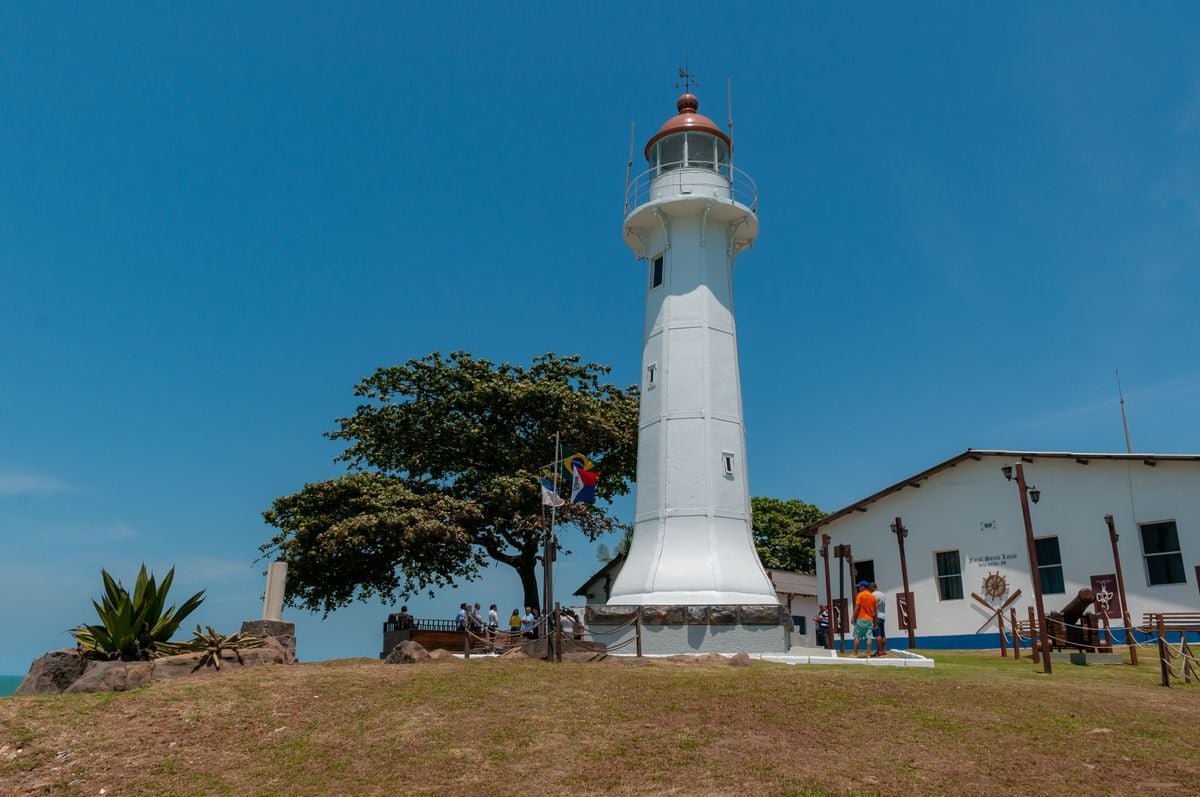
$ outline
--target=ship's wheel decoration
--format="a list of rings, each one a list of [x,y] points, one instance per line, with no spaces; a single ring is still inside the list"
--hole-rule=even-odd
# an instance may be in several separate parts
[[[999,601],[1008,591],[1008,586],[1005,576],[997,572],[993,572],[985,576],[982,587],[984,593],[991,601]]]

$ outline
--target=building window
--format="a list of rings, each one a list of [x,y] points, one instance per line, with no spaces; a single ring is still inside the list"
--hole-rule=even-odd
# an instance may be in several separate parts
[[[1155,523],[1139,524],[1143,550],[1146,563],[1148,582],[1150,586],[1185,583],[1186,579],[1176,523],[1175,521],[1165,521]]]
[[[873,560],[864,560],[860,561],[856,560],[854,564],[855,566],[856,581],[866,581],[873,584],[876,581],[875,576],[874,564]]]
[[[651,281],[650,288],[653,289],[663,285],[664,257],[662,254],[652,259],[651,276]]]
[[[960,559],[958,550],[936,552],[937,582],[940,600],[961,600],[963,596]]]
[[[806,617],[801,615],[792,615],[792,620],[796,630],[799,635],[807,635],[806,624]]]
[[[646,384],[647,390],[653,390],[657,385],[657,363],[652,363],[647,366],[647,380]]]
[[[1059,541],[1057,537],[1046,537],[1035,540],[1035,548],[1038,561],[1041,589],[1044,594],[1060,594],[1065,593],[1065,584],[1063,574]]]
[[[732,477],[734,473],[734,454],[730,452],[722,452],[722,458],[724,475],[728,477]]]

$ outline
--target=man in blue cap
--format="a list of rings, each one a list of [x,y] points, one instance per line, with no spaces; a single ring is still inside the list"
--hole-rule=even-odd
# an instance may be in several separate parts
[[[863,643],[864,657],[870,655],[870,641],[875,622],[877,603],[876,599],[869,588],[870,584],[864,580],[857,583],[858,592],[855,600],[853,618],[854,618],[853,641],[854,655],[858,658],[860,639]]]

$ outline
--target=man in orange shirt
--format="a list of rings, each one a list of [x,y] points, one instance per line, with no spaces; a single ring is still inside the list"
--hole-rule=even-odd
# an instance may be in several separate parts
[[[866,656],[870,654],[870,639],[874,627],[877,604],[876,599],[869,588],[869,583],[865,580],[859,582],[857,586],[858,590],[854,606],[854,628],[853,633],[854,655],[858,658],[860,641],[861,639]]]

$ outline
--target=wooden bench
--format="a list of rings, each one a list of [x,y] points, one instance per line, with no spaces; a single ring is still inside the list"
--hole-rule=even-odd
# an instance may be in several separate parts
[[[1162,631],[1189,632],[1200,632],[1200,612],[1148,612],[1143,614],[1142,630],[1146,632],[1157,631],[1161,622]]]

